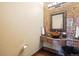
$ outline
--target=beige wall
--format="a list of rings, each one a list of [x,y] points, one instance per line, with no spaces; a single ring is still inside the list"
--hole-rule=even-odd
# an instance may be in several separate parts
[[[0,55],[18,55],[18,53],[19,53],[21,49],[24,44],[27,44],[28,46],[24,51],[22,55],[31,55],[37,51],[40,47],[40,39],[41,29],[40,29],[42,25],[43,15],[43,8],[42,4],[38,3],[27,2],[25,3],[0,3],[0,33],[1,31],[0,36]]]

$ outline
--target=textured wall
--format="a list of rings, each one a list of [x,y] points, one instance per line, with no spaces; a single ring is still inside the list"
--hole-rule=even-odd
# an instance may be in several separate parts
[[[78,16],[79,18],[79,3],[78,2],[68,3],[70,2],[66,3],[62,6],[57,8],[50,7],[52,8],[47,8],[47,3],[44,4],[44,16],[45,14],[44,19],[45,23],[44,21],[45,25],[44,23],[46,31],[47,32],[51,31],[50,30],[50,18],[51,20],[50,15],[55,13],[56,14],[57,13],[66,12],[68,18],[69,17],[70,17],[74,19],[74,22]]]

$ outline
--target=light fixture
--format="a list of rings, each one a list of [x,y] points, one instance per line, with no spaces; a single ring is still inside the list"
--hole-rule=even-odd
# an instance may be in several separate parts
[[[65,3],[67,2],[53,2],[48,4],[48,8],[52,7],[56,7],[55,8],[60,6]]]

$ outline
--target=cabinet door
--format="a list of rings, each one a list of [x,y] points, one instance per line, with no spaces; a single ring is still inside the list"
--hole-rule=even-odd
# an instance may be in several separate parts
[[[41,39],[43,42],[47,42],[47,38],[46,37],[42,37],[41,35]]]
[[[65,39],[61,40],[63,39],[60,40],[60,45],[63,46],[65,46],[66,42],[65,43]]]
[[[47,42],[51,44],[52,44],[52,39],[47,39]]]

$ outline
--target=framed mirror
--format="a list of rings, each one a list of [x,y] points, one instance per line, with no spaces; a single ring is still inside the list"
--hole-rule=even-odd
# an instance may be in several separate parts
[[[63,12],[59,13],[53,14],[51,16],[51,22],[50,27],[51,25],[50,30],[53,31],[61,31],[59,32],[64,31],[66,31],[66,14]]]

